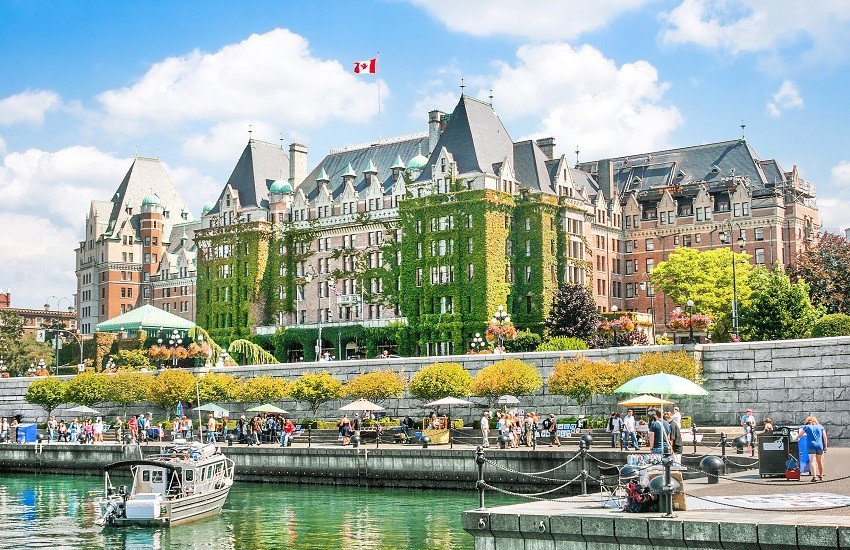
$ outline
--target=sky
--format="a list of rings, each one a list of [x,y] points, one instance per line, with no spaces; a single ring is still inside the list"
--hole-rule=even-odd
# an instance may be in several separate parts
[[[490,100],[514,140],[554,136],[557,154],[582,161],[734,139],[743,134],[761,158],[776,159],[787,172],[795,165],[817,191],[823,229],[836,233],[850,226],[850,150],[846,136],[850,115],[846,102],[850,79],[850,1],[607,0],[528,2],[502,0],[214,1],[156,2],[0,0],[0,290],[11,289],[13,307],[65,306],[76,291],[74,258],[91,200],[109,200],[137,156],[159,157],[197,219],[203,204],[217,197],[249,139],[308,145],[310,170],[333,148],[426,131],[429,110],[452,111],[461,93]],[[353,74],[354,63],[378,56],[377,75]]]

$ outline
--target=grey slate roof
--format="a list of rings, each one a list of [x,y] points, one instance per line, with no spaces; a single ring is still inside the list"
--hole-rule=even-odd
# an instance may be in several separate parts
[[[532,139],[516,143],[513,147],[514,153],[514,169],[517,181],[524,187],[534,189],[549,194],[556,194],[551,173],[547,168],[548,158]]]
[[[760,187],[783,179],[782,170],[775,161],[762,161],[745,140],[734,140],[721,142],[613,158],[613,170],[615,186],[622,191],[648,192],[672,185],[685,185],[696,182],[707,182],[710,192],[715,186],[720,187],[722,178],[727,178],[732,175],[748,177],[754,186]],[[595,173],[601,160],[579,164],[580,169]]]
[[[434,150],[430,152],[429,162],[416,181],[430,181],[432,177],[431,168],[444,146],[453,156],[460,173],[475,172],[494,173],[494,166],[513,156],[513,143],[506,129],[490,104],[463,95],[454,110],[445,129],[441,135]]]
[[[168,231],[172,223],[183,221],[180,216],[181,211],[187,211],[189,220],[194,219],[186,207],[179,193],[173,185],[160,160],[151,158],[137,157],[122,181],[111,202],[112,208],[107,236],[117,236],[115,230],[125,227],[129,223],[138,237],[139,229],[138,217],[143,199],[152,192],[157,194],[164,209],[169,211],[169,218],[165,219],[165,230]],[[129,205],[132,213],[126,212]]]
[[[278,145],[251,139],[246,146],[227,183],[239,193],[239,199],[241,207],[259,207],[268,208],[268,189],[272,182],[279,179],[286,179],[289,174],[289,158],[285,151]],[[221,192],[210,213],[215,214],[219,212],[219,206],[225,191],[223,187]]]
[[[309,200],[314,200],[318,194],[317,180],[323,168],[330,180],[328,186],[332,193],[334,199],[344,191],[342,175],[348,171],[350,165],[356,175],[354,188],[357,192],[361,192],[368,186],[363,173],[371,161],[377,169],[377,178],[382,183],[385,195],[392,185],[392,166],[398,155],[403,159],[409,159],[418,154],[420,150],[426,150],[428,146],[428,137],[424,135],[354,149],[334,151],[325,157],[312,171],[298,187],[303,191]]]

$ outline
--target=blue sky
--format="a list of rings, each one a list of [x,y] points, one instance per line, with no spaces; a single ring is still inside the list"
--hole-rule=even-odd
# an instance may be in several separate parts
[[[815,185],[824,228],[836,233],[850,226],[850,158],[845,131],[850,122],[846,100],[850,61],[850,3],[839,1],[610,0],[533,3],[498,0],[418,0],[199,2],[61,2],[0,0],[0,259],[0,288],[12,287],[14,306],[39,307],[50,296],[71,296],[75,291],[74,252],[91,199],[108,200],[137,155],[158,156],[197,217],[203,204],[216,197],[247,141],[249,125],[258,140],[306,143],[312,169],[331,148],[426,130],[427,111],[453,109],[463,77],[466,93],[486,99],[492,88],[494,106],[514,139],[554,136],[557,153],[586,160],[738,138],[743,120],[748,141],[763,158],[776,158],[786,171],[796,164],[803,177]],[[380,51],[378,76],[352,74],[353,62],[370,58]]]

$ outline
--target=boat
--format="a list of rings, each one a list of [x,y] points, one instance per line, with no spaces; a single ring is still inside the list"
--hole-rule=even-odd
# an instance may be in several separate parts
[[[177,440],[173,444],[162,448],[158,455],[111,463],[104,467],[104,497],[99,503],[100,515],[99,522],[108,526],[167,526],[198,520],[219,514],[233,483],[234,471],[233,461],[225,457],[217,445]],[[130,490],[123,484],[116,491],[110,480],[110,473],[128,470],[132,479]]]

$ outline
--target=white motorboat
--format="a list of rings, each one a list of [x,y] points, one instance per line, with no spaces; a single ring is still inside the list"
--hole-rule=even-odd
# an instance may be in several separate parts
[[[112,463],[104,467],[105,497],[99,503],[102,523],[113,526],[134,525],[170,525],[203,519],[220,513],[233,482],[234,471],[233,462],[222,454],[220,448],[213,444],[179,442],[163,448],[158,455],[143,458]],[[116,492],[110,480],[110,473],[127,467],[132,478],[130,491],[122,484]]]

